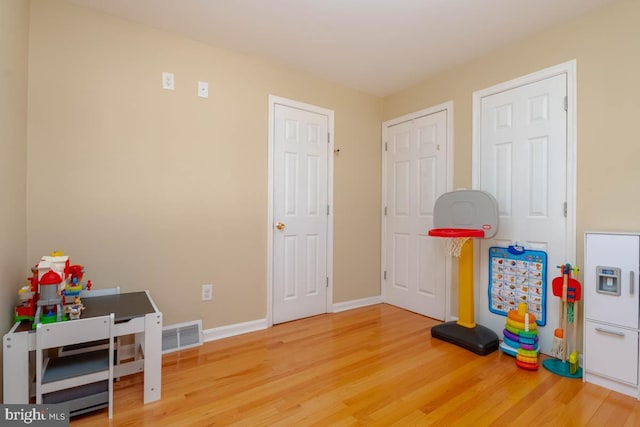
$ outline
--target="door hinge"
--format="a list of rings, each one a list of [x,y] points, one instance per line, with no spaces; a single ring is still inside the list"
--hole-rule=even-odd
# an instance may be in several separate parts
[[[387,216],[387,208],[385,205],[384,210],[384,216]]]
[[[330,214],[330,207],[331,206],[327,205],[327,216],[331,215]]]
[[[326,286],[328,289],[329,285],[329,279],[330,278],[326,277]]]
[[[383,273],[383,276],[384,280],[387,280],[387,273],[386,269]]]
[[[566,95],[564,98],[564,110],[567,111],[568,111],[568,98]]]
[[[388,151],[388,146],[386,141],[385,140],[384,147],[385,152]]]
[[[564,202],[563,207],[563,212],[565,219],[567,216],[567,202]]]
[[[328,133],[327,136],[327,142],[330,143],[330,133]]]

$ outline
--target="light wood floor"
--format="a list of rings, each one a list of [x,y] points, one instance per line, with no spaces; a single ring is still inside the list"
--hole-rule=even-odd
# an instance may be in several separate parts
[[[393,426],[453,425],[470,426],[498,425],[591,426],[640,426],[640,403],[634,399],[582,381],[555,376],[542,368],[534,373],[515,367],[514,359],[499,352],[486,356],[480,356],[430,336],[430,327],[439,322],[390,306],[382,304],[335,314],[324,315],[280,325],[261,331],[207,343],[200,347],[163,356],[162,401],[142,405],[142,375],[133,376],[116,383],[114,418],[109,424],[105,410],[71,420],[72,427],[114,425],[139,426]]]

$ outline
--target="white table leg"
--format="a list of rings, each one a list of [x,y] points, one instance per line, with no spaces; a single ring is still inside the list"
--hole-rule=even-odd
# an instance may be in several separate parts
[[[145,315],[144,352],[144,404],[159,400],[161,397],[161,381],[162,359],[162,313],[158,312]]]
[[[16,328],[15,324],[11,331],[3,336],[3,402],[6,404],[29,404],[29,388],[30,384],[29,365],[28,332],[12,332]]]

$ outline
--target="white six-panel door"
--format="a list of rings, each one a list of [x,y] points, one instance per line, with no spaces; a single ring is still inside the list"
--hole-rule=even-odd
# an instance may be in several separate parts
[[[436,198],[447,190],[447,130],[448,110],[442,110],[386,127],[386,150],[384,154],[385,170],[384,182],[385,188],[385,206],[383,234],[383,297],[385,302],[437,319],[444,320],[446,309],[446,260],[441,240],[426,235],[433,224],[433,209]]]
[[[328,131],[329,119],[327,115],[288,106],[276,104],[274,108],[273,139],[273,276],[272,311],[273,323],[279,323],[327,312],[327,283],[328,195]]]
[[[481,128],[478,152],[479,181],[475,186],[494,195],[498,201],[499,211],[499,230],[494,239],[480,240],[479,273],[479,311],[478,322],[489,327],[500,335],[506,318],[488,312],[488,249],[492,246],[506,247],[510,244],[518,243],[527,249],[546,251],[548,256],[547,277],[549,282],[560,273],[555,266],[574,261],[566,259],[568,253],[566,204],[567,200],[567,113],[565,106],[567,91],[567,74],[560,74],[552,77],[487,96],[481,98],[480,124]],[[553,330],[557,325],[557,299],[549,292],[547,296],[547,327],[539,329],[541,349],[546,353],[550,351],[553,338]]]

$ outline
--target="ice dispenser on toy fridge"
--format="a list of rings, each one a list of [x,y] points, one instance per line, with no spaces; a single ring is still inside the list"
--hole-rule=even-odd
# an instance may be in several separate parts
[[[615,295],[619,296],[621,292],[620,283],[621,269],[616,267],[600,266],[596,266],[596,282],[597,286],[596,293]]]

